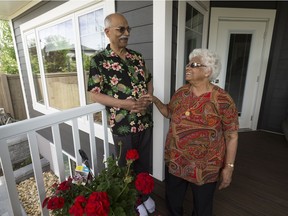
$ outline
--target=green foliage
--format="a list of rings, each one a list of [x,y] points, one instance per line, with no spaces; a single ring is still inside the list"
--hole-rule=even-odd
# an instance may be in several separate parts
[[[18,74],[18,68],[15,53],[11,31],[8,21],[0,20],[0,52],[1,50],[0,57],[0,72],[10,74]]]
[[[137,198],[139,193],[134,186],[135,178],[133,171],[130,167],[135,159],[127,160],[127,166],[123,167],[119,167],[117,164],[117,159],[113,159],[115,158],[111,156],[106,159],[107,167],[100,172],[99,175],[95,176],[92,180],[88,180],[88,183],[84,184],[82,183],[86,182],[81,180],[79,182],[75,181],[75,178],[70,178],[66,181],[55,185],[50,189],[53,195],[45,199],[42,205],[45,207],[49,203],[49,199],[53,199],[53,197],[61,197],[65,199],[64,205],[60,208],[56,208],[49,213],[56,216],[64,215],[68,215],[69,210],[74,203],[75,203],[75,199],[81,195],[88,198],[91,193],[96,191],[101,192],[106,192],[109,198],[110,208],[109,213],[106,215],[113,216],[137,216],[138,214],[135,208]]]

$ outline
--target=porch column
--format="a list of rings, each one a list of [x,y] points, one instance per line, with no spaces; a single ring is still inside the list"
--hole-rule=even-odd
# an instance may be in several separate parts
[[[158,97],[163,103],[168,103],[170,99],[171,68],[172,32],[172,1],[165,1],[153,0],[153,73],[154,95]],[[164,145],[169,125],[169,120],[164,118],[157,109],[155,105],[153,107],[154,128],[153,133],[153,177],[161,181],[164,180]]]

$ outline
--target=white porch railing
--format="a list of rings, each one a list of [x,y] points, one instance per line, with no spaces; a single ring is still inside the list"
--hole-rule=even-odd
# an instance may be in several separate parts
[[[71,122],[76,161],[77,166],[78,165],[82,164],[81,156],[76,149],[80,149],[80,144],[78,118],[88,116],[91,154],[92,167],[95,174],[97,165],[96,152],[97,152],[95,140],[95,126],[93,117],[93,113],[101,111],[102,113],[102,124],[103,134],[102,138],[104,142],[104,160],[109,156],[109,149],[107,123],[107,119],[104,106],[96,103],[83,107],[79,107],[30,119],[6,125],[0,127],[0,157],[3,171],[8,193],[8,197],[12,211],[12,215],[18,216],[23,215],[18,194],[8,147],[8,143],[9,139],[25,134],[26,134],[28,138],[33,167],[40,203],[41,204],[45,198],[46,193],[45,190],[43,176],[38,146],[37,142],[36,131],[46,128],[51,128],[53,136],[53,142],[55,145],[58,170],[59,170],[59,181],[65,181],[64,169],[64,165],[62,151],[61,136],[59,126],[59,124],[66,122]],[[41,207],[42,215],[49,215],[48,210]]]

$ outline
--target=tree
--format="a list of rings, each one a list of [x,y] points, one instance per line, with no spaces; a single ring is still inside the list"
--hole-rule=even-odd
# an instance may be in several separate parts
[[[15,53],[12,36],[10,27],[8,21],[2,20],[0,20],[0,71],[1,73],[14,74],[18,74],[18,68]]]

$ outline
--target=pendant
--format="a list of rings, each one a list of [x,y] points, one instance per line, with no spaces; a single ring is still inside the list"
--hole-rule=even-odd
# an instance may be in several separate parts
[[[190,112],[188,111],[186,111],[185,114],[186,116],[190,116]]]

